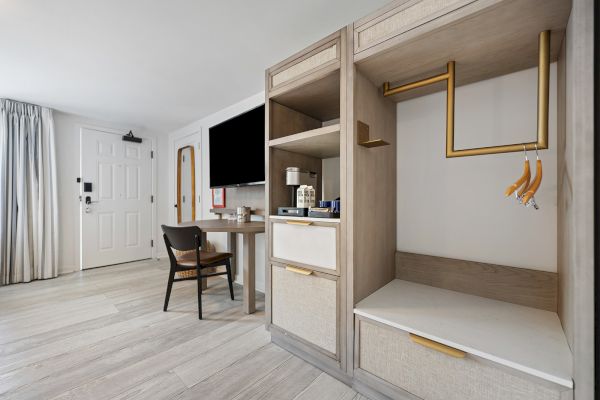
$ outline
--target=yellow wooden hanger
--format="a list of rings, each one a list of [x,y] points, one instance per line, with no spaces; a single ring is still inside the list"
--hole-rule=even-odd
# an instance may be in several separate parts
[[[529,207],[529,206],[533,206],[536,210],[540,208],[537,206],[534,196],[537,191],[538,190],[542,180],[542,163],[539,158],[537,146],[536,144],[536,175],[532,183],[529,187],[525,193],[522,198],[522,203]]]
[[[514,192],[516,197],[519,200],[529,185],[531,176],[530,165],[525,147],[523,144],[523,149],[525,154],[524,169],[522,176],[513,184],[505,190],[505,196],[508,197]],[[522,188],[517,192],[515,192],[518,188]]]

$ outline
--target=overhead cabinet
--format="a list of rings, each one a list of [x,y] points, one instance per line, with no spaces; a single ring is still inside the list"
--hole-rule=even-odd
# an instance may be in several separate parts
[[[407,32],[451,12],[477,0],[406,0],[399,2],[394,2],[377,15],[364,18],[355,23],[354,38],[354,53],[356,54],[373,47],[390,39]]]
[[[406,31],[398,30],[382,41],[372,42],[372,46],[355,54],[354,61],[360,71],[380,89],[386,81],[393,85],[399,85],[432,76],[444,71],[448,62],[455,61],[456,87],[538,66],[538,38],[540,33],[547,30],[551,31],[550,44],[550,58],[552,62],[558,59],[572,3],[567,0],[487,0],[465,1],[422,1],[395,2],[396,7],[381,15],[371,16],[372,20],[362,21],[355,25],[355,37],[361,37],[364,27],[382,18],[389,14],[391,18],[409,9],[421,9],[420,5],[449,3],[442,15],[437,15],[425,23]],[[447,87],[441,83],[396,95],[392,99],[397,102],[439,91],[444,91]]]
[[[305,82],[317,79],[322,76],[325,75],[339,67],[340,61],[340,43],[339,38],[335,38],[330,41],[326,42],[288,62],[272,69],[269,74],[269,90],[274,92],[289,84],[299,80],[305,77]]]

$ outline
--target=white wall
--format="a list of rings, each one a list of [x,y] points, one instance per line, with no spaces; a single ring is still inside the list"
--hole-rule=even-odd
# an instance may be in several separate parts
[[[154,228],[156,233],[154,238],[160,238],[162,234],[158,235],[160,224],[167,221],[167,206],[168,198],[165,191],[161,190],[167,183],[167,153],[168,145],[167,136],[130,126],[126,126],[108,122],[95,120],[81,116],[54,111],[58,183],[59,229],[60,250],[59,255],[59,273],[62,274],[79,270],[80,262],[79,220],[80,216],[79,185],[76,181],[80,171],[80,127],[85,126],[121,130],[125,133],[132,129],[137,136],[156,138],[156,149],[155,154],[157,165],[157,190],[155,194],[157,211],[157,222]]]
[[[540,207],[538,211],[517,204],[514,198],[505,198],[503,191],[522,175],[524,157],[522,152],[450,159],[445,159],[445,91],[399,103],[397,107],[398,160],[397,189],[397,249],[403,251],[556,272],[557,266],[557,234],[556,65],[552,64],[550,82],[549,150],[540,151],[544,171],[542,184],[535,198]],[[523,142],[536,141],[537,68],[527,70],[458,88],[456,94],[455,145],[456,149]],[[533,171],[535,175],[535,152],[528,152]]]
[[[197,174],[199,181],[196,185],[200,201],[196,217],[198,219],[211,219],[217,217],[209,211],[212,207],[211,198],[211,191],[209,185],[209,168],[208,133],[210,127],[258,106],[264,103],[264,92],[261,92],[222,110],[192,123],[169,134],[169,181],[170,203],[175,203],[175,179],[176,175],[175,162],[176,142],[185,142],[188,137],[196,144],[199,160],[197,164]],[[227,208],[231,205],[233,192],[239,197],[245,198],[246,204],[253,205],[260,201],[264,210],[264,186],[228,189],[227,196]],[[256,253],[255,257],[256,273],[256,290],[264,292],[264,276],[266,264],[264,234],[257,234],[256,239]],[[243,284],[242,267],[243,252],[241,235],[238,235],[237,244],[237,261],[238,265],[236,278],[236,282]],[[226,247],[226,233],[208,233],[208,240],[215,244],[217,251],[224,251]],[[170,223],[175,225],[174,213],[169,212]],[[161,242],[160,248],[163,253],[165,245]],[[194,135],[198,135],[200,139],[199,145]]]

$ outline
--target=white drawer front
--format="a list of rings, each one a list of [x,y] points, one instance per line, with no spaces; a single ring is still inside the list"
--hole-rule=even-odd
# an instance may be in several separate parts
[[[559,400],[567,389],[562,390],[554,384],[547,385],[526,378],[521,375],[508,373],[505,368],[481,361],[467,354],[465,358],[455,358],[415,343],[410,338],[408,333],[391,327],[383,327],[360,319],[359,330],[359,368],[419,397],[428,400]]]
[[[272,323],[277,326],[333,354],[337,354],[337,281],[312,275],[303,275],[289,271],[282,267],[272,266]]]
[[[272,256],[281,260],[333,270],[337,270],[337,230],[336,226],[311,225],[306,226],[282,223],[272,223]]]

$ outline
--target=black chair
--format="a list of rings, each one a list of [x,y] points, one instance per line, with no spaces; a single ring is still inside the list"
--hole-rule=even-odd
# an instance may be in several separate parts
[[[213,276],[223,275],[227,275],[231,299],[234,300],[233,286],[230,261],[233,255],[230,253],[208,252],[201,251],[201,229],[195,226],[185,227],[173,227],[162,225],[163,235],[170,261],[171,266],[163,311],[167,311],[171,291],[173,282],[196,279],[198,288],[198,301],[199,319],[202,319],[202,306],[201,302],[202,288],[202,279]],[[175,273],[181,271],[189,271],[196,270],[196,277],[179,278],[175,278]],[[219,266],[226,266],[226,272],[221,272],[201,274],[202,269],[218,267]],[[173,253],[173,249],[183,252],[188,252],[178,257]]]

